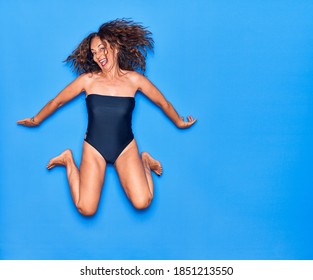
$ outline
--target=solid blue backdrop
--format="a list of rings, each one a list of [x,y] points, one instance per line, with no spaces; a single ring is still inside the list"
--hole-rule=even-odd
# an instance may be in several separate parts
[[[1,119],[0,259],[313,259],[313,164],[312,98],[313,86],[313,1],[243,1],[210,0],[182,1],[73,1],[0,0],[1,44],[0,48],[1,98]],[[32,116],[76,76],[62,62],[88,33],[97,29],[103,22],[122,17],[130,18],[149,27],[155,39],[155,52],[149,55],[147,63],[147,75],[173,104],[181,115],[191,114],[199,118],[198,123],[189,130],[180,131],[166,118],[160,110],[139,93],[136,98],[133,127],[141,152],[146,150],[163,163],[164,173],[160,178],[155,177],[155,198],[150,208],[141,212],[135,210],[127,200],[113,168],[108,169],[98,212],[93,218],[85,218],[77,212],[71,200],[64,168],[45,169],[48,160],[70,147],[79,164],[87,119],[84,96],[78,97],[45,121],[40,127],[31,129],[15,125],[17,120]]]

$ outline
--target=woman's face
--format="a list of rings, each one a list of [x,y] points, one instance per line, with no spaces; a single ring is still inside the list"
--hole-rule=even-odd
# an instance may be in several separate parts
[[[98,36],[94,38],[93,38],[91,42],[90,47],[91,52],[93,55],[93,59],[99,66],[102,71],[110,71],[116,63],[117,62],[116,55],[116,50],[112,49],[110,45],[107,41],[103,42]]]

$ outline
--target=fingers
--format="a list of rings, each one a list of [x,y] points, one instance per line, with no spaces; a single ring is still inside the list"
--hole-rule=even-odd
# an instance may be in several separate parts
[[[187,116],[186,119],[188,120],[184,121],[184,117],[181,117],[182,122],[183,121],[178,127],[181,128],[188,128],[192,126],[197,120],[198,119],[194,119],[192,116]]]
[[[17,124],[22,125],[26,125],[27,123],[27,119],[22,119],[24,120],[19,120],[18,119]]]
[[[25,118],[24,120],[19,120],[18,119],[17,124],[23,124],[25,122]]]
[[[188,116],[187,118],[189,126],[193,125],[197,120],[198,119],[194,119],[192,116]]]
[[[187,116],[188,122],[194,122],[195,120],[192,116],[188,116],[188,118]]]
[[[19,120],[18,119],[17,124],[27,126],[34,126],[39,125],[33,121],[32,120],[31,118],[25,118],[27,119]]]

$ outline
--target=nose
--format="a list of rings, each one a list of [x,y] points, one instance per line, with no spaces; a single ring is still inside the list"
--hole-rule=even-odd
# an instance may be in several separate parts
[[[101,55],[102,54],[98,51],[96,54],[96,58],[99,59],[99,58]]]

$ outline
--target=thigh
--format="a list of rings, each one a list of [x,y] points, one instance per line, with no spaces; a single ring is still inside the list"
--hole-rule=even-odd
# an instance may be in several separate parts
[[[80,168],[80,177],[79,200],[78,205],[84,209],[96,210],[98,205],[104,181],[105,172],[106,168],[106,163],[104,159],[98,151],[88,143],[84,141],[82,157]]]
[[[143,164],[141,158],[139,154],[138,148],[135,140],[133,140],[125,149],[115,162],[115,167],[117,171],[120,181],[128,197],[132,202],[134,204],[146,201],[152,199],[152,195],[149,189],[148,183],[145,172]]]

